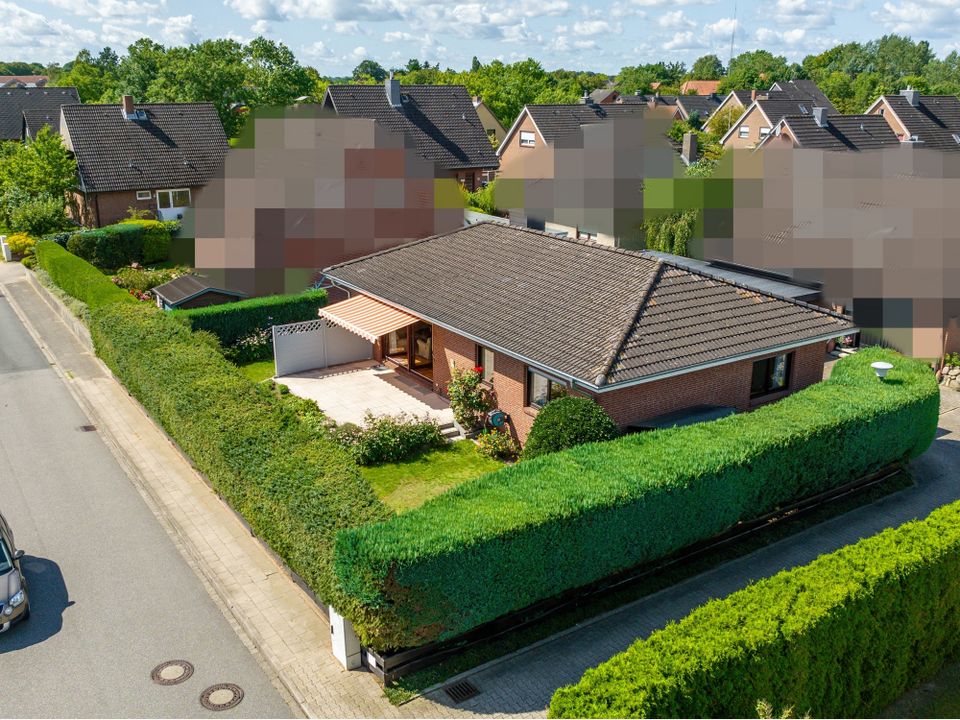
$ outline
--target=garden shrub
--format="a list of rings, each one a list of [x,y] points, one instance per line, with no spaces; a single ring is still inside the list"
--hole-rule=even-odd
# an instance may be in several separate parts
[[[143,241],[142,254],[142,263],[149,264],[166,261],[170,255],[171,231],[167,224],[163,221],[144,219],[130,219],[122,221],[119,225],[134,226],[141,228]]]
[[[523,458],[529,459],[537,456],[570,448],[584,443],[611,440],[619,434],[617,426],[604,409],[592,400],[584,397],[567,396],[558,398],[547,403],[538,413],[534,420],[523,451]]]
[[[171,232],[168,223],[148,220],[126,220],[119,223],[96,229],[81,230],[73,232],[66,241],[66,247],[71,252],[103,270],[113,270],[136,263],[155,263],[164,261],[169,257]]]
[[[458,486],[422,506],[389,521],[343,532],[337,539],[335,569],[343,590],[367,610],[366,615],[351,618],[364,643],[379,649],[405,647],[450,638],[503,615],[646,562],[650,562],[796,500],[836,487],[924,451],[935,437],[940,398],[934,375],[924,364],[879,348],[868,348],[837,362],[830,379],[753,411],[711,422],[626,436],[604,443],[591,443],[519,463]],[[877,380],[869,363],[882,359],[894,363],[885,383]]]
[[[230,347],[258,332],[276,325],[316,319],[318,310],[327,303],[326,290],[310,290],[298,294],[269,296],[192,309],[172,311],[174,315],[185,319],[194,330],[208,330],[219,338],[224,347]]]
[[[115,284],[124,289],[131,290],[141,293],[145,293],[160,285],[170,281],[188,272],[186,268],[155,269],[139,267],[124,267],[119,269],[112,279]]]
[[[467,370],[463,370],[455,366],[451,370],[451,379],[448,384],[447,393],[456,422],[467,431],[472,431],[482,426],[485,414],[491,407],[490,393],[482,383],[482,369],[478,367]]]
[[[13,255],[23,256],[33,253],[36,242],[36,238],[25,233],[15,233],[6,237],[6,242]]]
[[[503,460],[513,460],[520,454],[520,448],[517,442],[505,431],[495,430],[485,430],[478,435],[476,439],[478,452],[486,457]]]
[[[69,223],[65,212],[63,199],[44,194],[26,200],[9,209],[9,223],[11,228],[33,236],[39,236],[62,229]]]
[[[548,709],[550,717],[751,717],[758,698],[771,698],[815,717],[874,717],[907,690],[933,677],[944,663],[960,657],[960,502],[933,511],[925,520],[911,522],[823,556],[813,562],[760,581],[721,600],[715,600],[586,673],[577,684],[557,690]]]
[[[437,421],[427,418],[418,418],[404,413],[376,416],[367,412],[363,428],[349,422],[335,431],[334,436],[339,444],[349,451],[357,462],[362,465],[376,465],[403,460],[423,451],[443,446],[446,442]]]
[[[97,269],[77,256],[69,252],[56,243],[48,241],[41,241],[35,245],[35,251],[39,264],[50,276],[57,285],[70,295],[91,307],[118,302],[133,302],[133,297],[115,285]]]

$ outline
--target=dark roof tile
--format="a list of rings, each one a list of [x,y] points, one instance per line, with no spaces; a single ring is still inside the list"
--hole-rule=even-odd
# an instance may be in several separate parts
[[[76,87],[55,87],[53,88],[8,88],[0,89],[0,140],[20,140],[23,126],[23,111],[31,109],[41,110],[53,114],[59,114],[60,105],[80,103]]]

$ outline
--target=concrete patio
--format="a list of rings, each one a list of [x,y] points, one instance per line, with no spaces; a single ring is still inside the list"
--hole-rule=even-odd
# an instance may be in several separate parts
[[[453,425],[453,414],[448,401],[431,390],[429,386],[391,368],[377,365],[376,361],[366,360],[326,368],[307,371],[275,378],[277,382],[287,385],[293,394],[316,401],[322,411],[339,423],[351,422],[362,426],[366,412],[378,415],[405,413],[435,420],[442,426]]]

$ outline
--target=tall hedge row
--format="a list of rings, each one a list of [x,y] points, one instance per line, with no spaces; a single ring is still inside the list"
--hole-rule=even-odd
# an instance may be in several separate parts
[[[68,293],[91,305],[90,329],[97,353],[123,383],[184,450],[222,496],[324,601],[351,608],[350,599],[337,596],[332,569],[333,540],[338,530],[388,518],[391,512],[379,501],[348,455],[330,440],[317,432],[307,409],[296,398],[275,396],[269,389],[253,384],[219,354],[213,336],[195,332],[154,306],[129,300],[130,296],[87,263],[51,242],[38,244],[40,263]]]
[[[925,450],[934,437],[938,413],[938,388],[933,374],[924,365],[886,350],[868,349],[837,363],[831,379],[752,412],[709,423],[623,437],[611,442],[590,444],[519,463],[455,488],[415,510],[378,524],[345,531],[336,538],[335,570],[344,591],[369,612],[352,619],[363,641],[379,649],[411,646],[453,637],[485,622],[646,561],[654,560],[802,497],[824,491]],[[876,378],[869,364],[882,358],[895,364],[884,384]]]
[[[761,698],[795,710],[799,717],[873,717],[903,693],[933,676],[945,662],[960,659],[960,502],[936,510],[924,520],[908,523],[821,557],[810,564],[770,577],[720,600],[715,600],[584,674],[579,683],[556,691],[549,707],[550,717],[756,717],[754,706]]]
[[[294,295],[281,295],[256,298],[230,303],[185,310],[174,311],[175,315],[185,318],[193,329],[209,331],[218,337],[224,346],[230,346],[258,331],[276,325],[316,319],[318,310],[327,303],[326,290],[308,291]]]
[[[87,262],[69,252],[54,241],[44,240],[36,244],[35,253],[39,264],[57,285],[68,294],[92,307],[112,302],[137,302],[127,292],[113,284],[105,275]]]
[[[112,270],[136,262],[149,264],[164,261],[169,257],[171,237],[171,223],[153,220],[129,220],[100,228],[81,230],[68,234],[65,244],[69,251],[99,268]]]

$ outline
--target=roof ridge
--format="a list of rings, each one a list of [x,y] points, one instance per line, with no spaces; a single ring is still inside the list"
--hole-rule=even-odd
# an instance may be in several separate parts
[[[626,323],[621,324],[621,328],[613,339],[615,345],[599,370],[593,383],[600,387],[606,385],[613,366],[619,357],[628,338],[631,330],[637,323],[650,298],[653,288],[657,283],[662,275],[664,264],[658,257],[650,277],[641,287],[642,296],[636,304],[634,311],[629,317]]]

